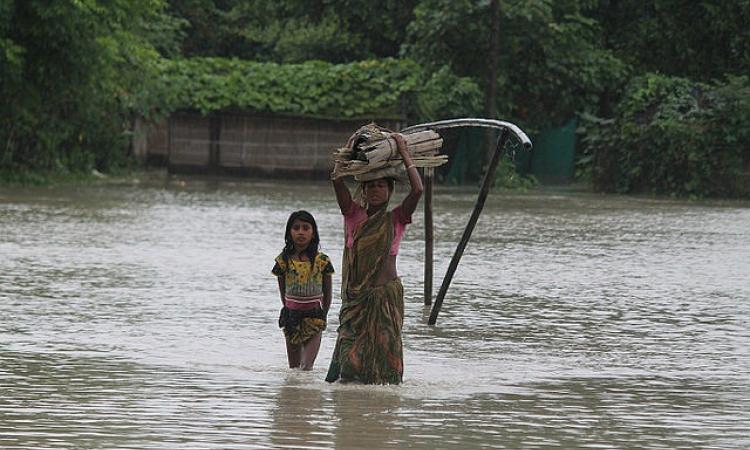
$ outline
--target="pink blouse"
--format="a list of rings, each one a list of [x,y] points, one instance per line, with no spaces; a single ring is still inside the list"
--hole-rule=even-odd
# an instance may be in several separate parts
[[[356,227],[367,220],[368,216],[366,210],[357,203],[352,201],[348,210],[344,215],[346,235],[346,246],[351,249],[354,241],[353,235]],[[404,216],[401,205],[392,210],[392,217],[394,228],[394,236],[389,255],[394,256],[398,255],[399,246],[406,229],[406,225],[411,223],[411,216]]]

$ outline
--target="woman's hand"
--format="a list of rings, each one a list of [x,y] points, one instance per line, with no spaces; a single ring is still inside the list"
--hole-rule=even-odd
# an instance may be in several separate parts
[[[412,160],[405,141],[402,135],[398,133],[394,133],[391,135],[396,142],[410,183],[410,192],[404,199],[401,205],[406,216],[410,216],[414,212],[423,191],[423,187],[421,178]]]
[[[408,151],[406,142],[403,137],[400,133],[393,133],[391,136],[397,144],[397,148],[404,162],[405,166],[411,165],[411,157]]]
[[[330,174],[330,178],[331,180],[335,180],[340,177],[338,175],[340,167],[340,162],[336,161],[334,164],[334,166]]]

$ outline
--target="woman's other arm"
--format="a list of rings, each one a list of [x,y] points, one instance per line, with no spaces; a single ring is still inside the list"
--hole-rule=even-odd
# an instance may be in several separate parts
[[[351,194],[348,188],[345,184],[342,177],[338,178],[333,178],[332,182],[336,196],[337,201],[341,211],[343,215],[348,211],[352,201]],[[336,172],[334,168],[334,173]]]
[[[392,136],[396,142],[408,176],[410,184],[410,192],[404,199],[401,204],[404,215],[408,217],[412,215],[416,208],[423,191],[423,186],[421,178],[418,171],[414,165],[402,135],[395,132]]]

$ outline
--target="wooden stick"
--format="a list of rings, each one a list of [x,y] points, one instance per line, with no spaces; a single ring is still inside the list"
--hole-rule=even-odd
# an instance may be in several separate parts
[[[442,303],[453,276],[481,212],[493,181],[496,170],[505,145],[510,136],[510,132],[509,128],[503,128],[496,147],[495,151],[485,174],[484,180],[473,211],[462,237],[456,249],[445,276],[437,296],[428,321],[428,325],[435,325]]]
[[[432,301],[433,267],[433,244],[434,240],[433,223],[433,209],[432,204],[434,168],[430,167],[424,169],[424,198],[425,244],[424,290],[424,305],[431,305]]]

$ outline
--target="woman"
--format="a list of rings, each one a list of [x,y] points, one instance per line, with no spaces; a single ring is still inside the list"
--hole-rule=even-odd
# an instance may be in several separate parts
[[[421,196],[423,190],[422,181],[407,150],[405,141],[400,134],[393,134],[408,175],[411,190],[399,206],[388,212],[387,207],[394,188],[394,180],[383,178],[363,182],[364,206],[353,201],[351,194],[341,178],[332,179],[338,203],[345,220],[345,242],[342,266],[342,303],[337,341],[334,354],[326,381],[333,382],[340,378],[344,381],[357,381],[368,384],[398,384],[402,381],[403,365],[401,332],[404,312],[403,287],[396,271],[396,259],[401,239]]]

